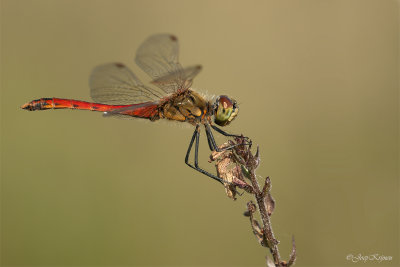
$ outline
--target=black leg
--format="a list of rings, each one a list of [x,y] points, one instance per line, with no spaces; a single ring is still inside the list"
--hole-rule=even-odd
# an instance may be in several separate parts
[[[210,135],[210,131],[205,128],[206,132],[207,139],[210,150],[213,151],[216,149],[214,145],[215,145],[215,140],[213,144],[212,140],[213,140],[211,136]]]
[[[241,145],[247,145],[251,146],[252,144],[251,140],[248,139],[248,137],[243,137],[242,135],[238,135],[226,133],[226,132],[214,125],[211,125],[212,128],[221,134],[228,137],[234,137],[243,138],[248,142]],[[212,140],[214,140],[214,145],[215,143],[215,139],[214,139],[211,131],[208,125],[207,126],[207,127],[210,133]],[[227,150],[232,148],[238,145],[238,144],[231,146],[223,149],[223,150]],[[219,152],[222,150],[215,150]]]
[[[221,134],[225,136],[232,137],[241,137],[243,136],[231,134],[227,133],[221,129],[214,125],[211,125],[212,128]]]
[[[209,144],[211,152],[212,151],[216,150],[214,151],[220,152],[232,149],[232,148],[237,146],[240,144],[237,144],[220,149],[217,145],[211,130],[209,124],[206,123],[205,125],[205,129],[206,131]],[[230,135],[224,132],[226,135],[224,136],[238,136],[236,135]],[[215,147],[214,148],[213,150],[211,146]],[[219,130],[220,130],[219,128],[215,127],[216,128]],[[218,131],[218,132],[222,133],[219,131]],[[212,126],[214,129],[213,125]],[[223,132],[222,129],[221,131]]]
[[[206,131],[208,140],[211,145],[210,144],[210,149],[211,151],[215,151],[219,152],[221,151],[218,147],[216,143],[215,139],[210,128],[209,124],[205,123],[207,124],[204,124],[205,130]]]
[[[189,157],[193,143],[196,137],[197,131],[198,133],[199,125],[197,125],[194,132],[189,145],[185,158],[185,163],[188,164]]]
[[[223,184],[224,184],[224,181],[220,178],[202,169],[198,166],[198,156],[199,138],[200,134],[199,129],[199,125],[197,125],[194,133],[191,139],[185,158],[185,162],[187,165],[203,174],[204,174],[217,181]],[[193,144],[196,139],[195,150],[195,156],[194,163],[195,161],[195,166],[189,163],[189,157]]]
[[[197,170],[198,168],[199,170],[198,163],[198,155],[199,143],[200,131],[198,131],[200,130],[196,131],[196,135],[195,150],[194,164]]]

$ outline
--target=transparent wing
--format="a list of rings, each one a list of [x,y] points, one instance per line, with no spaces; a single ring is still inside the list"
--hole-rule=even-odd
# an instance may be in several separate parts
[[[93,70],[89,80],[89,84],[91,91],[91,97],[96,103],[113,104],[133,104],[158,100],[164,96],[165,92],[160,92],[154,88],[146,87],[134,74],[130,69],[123,64],[119,63],[108,63],[97,67]]]
[[[200,65],[183,69],[178,60],[179,48],[178,39],[174,35],[166,34],[158,34],[150,37],[144,41],[137,51],[135,61],[140,68],[150,76],[154,80],[153,83],[167,93],[172,93],[180,90],[184,90],[190,87],[192,80],[201,69]]]
[[[151,83],[159,87],[160,88],[165,89],[164,91],[170,92],[174,92],[178,90],[178,89],[183,90],[191,87],[193,80],[194,77],[201,71],[202,67],[201,65],[198,65],[194,66],[188,67],[177,72],[168,74],[167,75],[154,80]]]

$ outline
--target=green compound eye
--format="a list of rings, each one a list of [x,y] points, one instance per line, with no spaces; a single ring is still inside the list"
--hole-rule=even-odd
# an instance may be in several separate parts
[[[221,96],[217,98],[215,103],[214,106],[214,121],[217,125],[222,126],[228,125],[237,115],[238,111],[238,108],[235,100],[231,100],[228,96],[222,95]]]

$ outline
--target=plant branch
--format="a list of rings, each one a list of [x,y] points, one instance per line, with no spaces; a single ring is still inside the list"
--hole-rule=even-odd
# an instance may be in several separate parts
[[[253,201],[247,202],[247,209],[244,215],[249,217],[253,233],[261,245],[268,248],[273,257],[273,261],[267,257],[267,266],[285,267],[293,265],[296,258],[296,249],[294,237],[292,239],[292,250],[288,261],[281,260],[278,246],[279,242],[275,237],[273,232],[270,217],[275,209],[275,202],[270,193],[271,185],[271,181],[268,176],[265,180],[261,190],[256,175],[256,170],[260,163],[260,155],[258,146],[254,156],[251,151],[251,141],[245,137],[235,137],[234,141],[230,140],[218,148],[223,149],[229,147],[233,147],[232,149],[221,151],[223,152],[213,152],[211,156],[211,161],[215,161],[218,176],[227,182],[224,184],[227,196],[235,200],[237,192],[236,189],[239,188],[254,196],[257,206]],[[262,221],[262,228],[253,215],[258,211]]]

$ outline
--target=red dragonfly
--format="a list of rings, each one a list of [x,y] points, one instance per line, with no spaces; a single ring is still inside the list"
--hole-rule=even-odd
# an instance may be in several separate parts
[[[151,36],[141,44],[137,51],[135,61],[139,67],[153,79],[151,83],[159,88],[148,87],[144,85],[128,67],[120,63],[111,63],[98,66],[93,70],[89,81],[91,98],[95,102],[88,102],[70,99],[50,98],[41,98],[24,104],[21,108],[31,111],[53,109],[73,109],[97,111],[104,112],[104,116],[112,116],[133,117],[147,119],[154,121],[164,119],[190,123],[196,127],[192,137],[185,158],[185,163],[194,169],[222,183],[222,179],[200,168],[198,164],[198,151],[200,131],[200,124],[204,125],[210,150],[221,151],[216,144],[211,128],[225,136],[237,136],[225,132],[215,125],[224,126],[228,125],[238,115],[238,107],[236,101],[224,95],[218,96],[213,103],[191,89],[193,78],[201,71],[201,65],[183,68],[178,60],[179,47],[177,37],[169,34],[160,34]],[[189,162],[189,155],[195,141],[195,148],[194,165]]]

